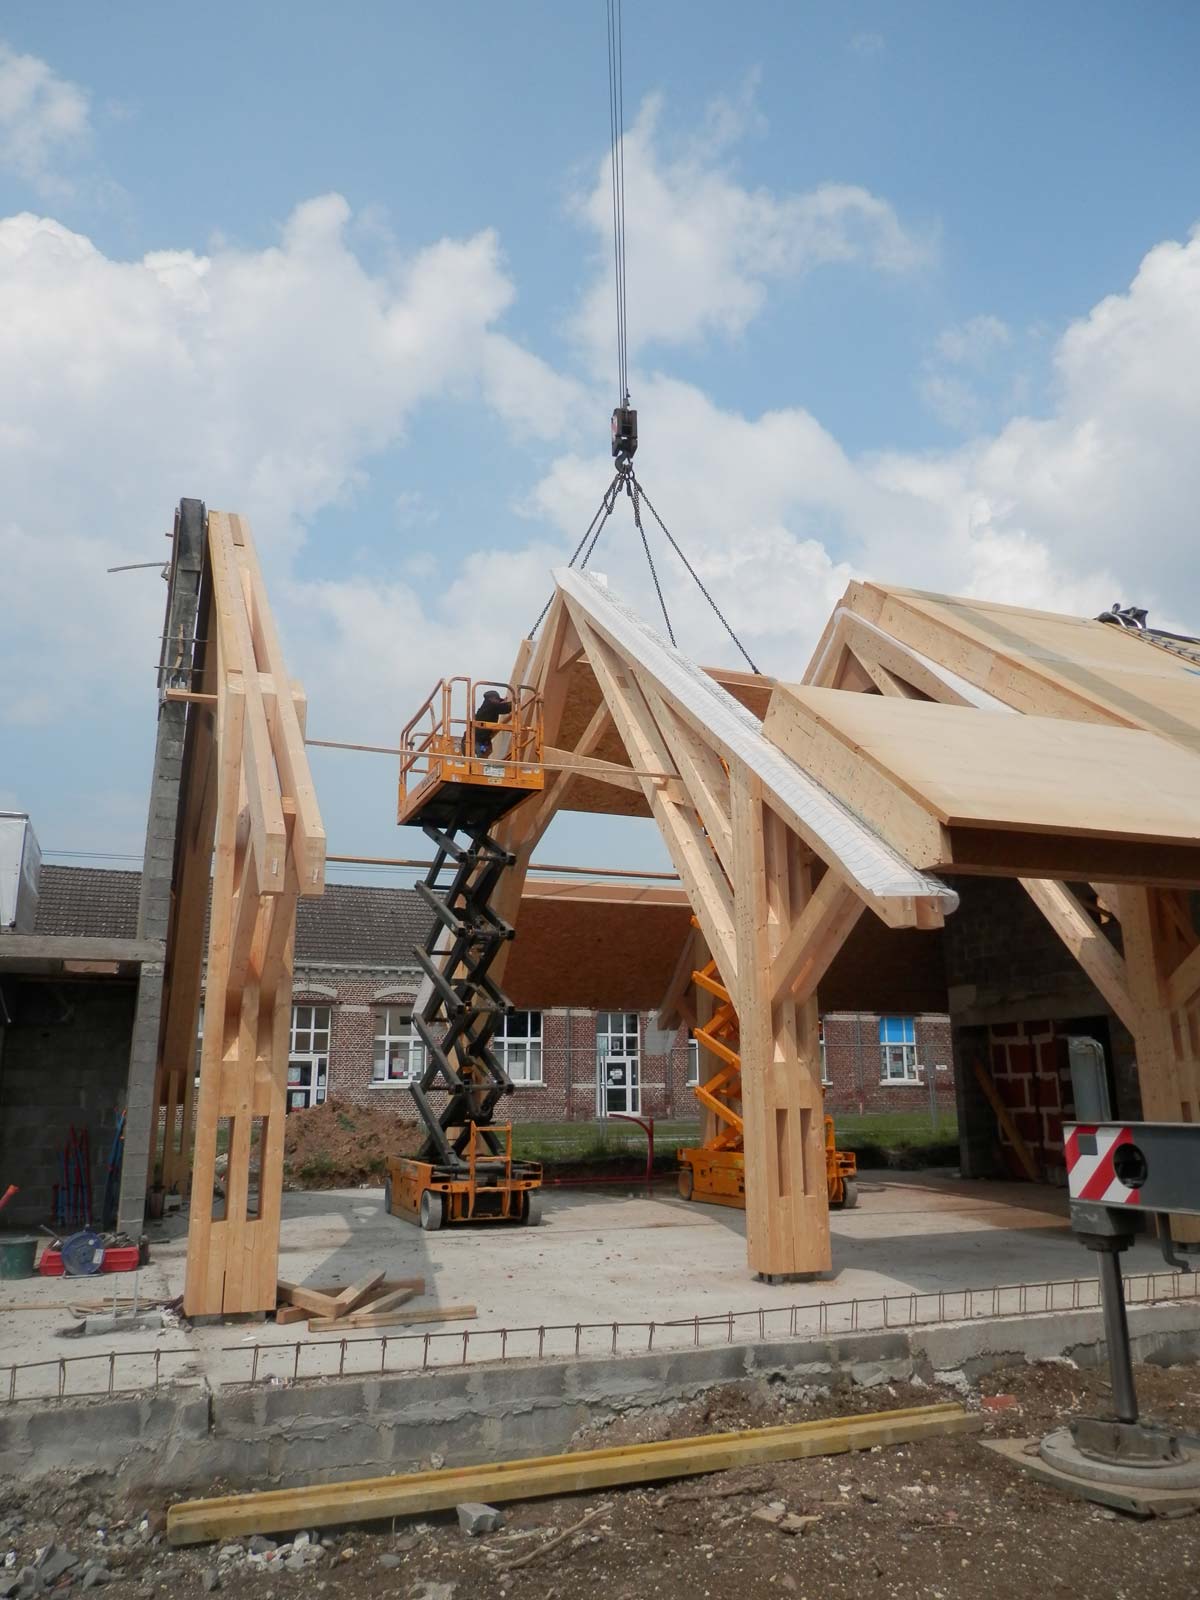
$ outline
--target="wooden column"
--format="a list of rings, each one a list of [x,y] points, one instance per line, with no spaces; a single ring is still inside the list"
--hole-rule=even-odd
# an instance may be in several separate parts
[[[1157,888],[1120,887],[1116,898],[1123,937],[1128,988],[1137,1014],[1134,1032],[1144,1120],[1191,1123],[1200,1122],[1200,937],[1195,933],[1187,892]],[[1200,1218],[1174,1217],[1173,1228],[1176,1237],[1187,1242],[1200,1242]]]
[[[811,896],[810,867],[800,864],[800,844],[763,801],[761,786],[751,775],[736,771],[731,776],[735,917],[738,969],[736,992],[740,1026],[748,1258],[752,1270],[765,1278],[787,1278],[829,1271],[831,1264],[816,989],[800,1004],[791,995],[774,1005],[773,964],[791,928]]]

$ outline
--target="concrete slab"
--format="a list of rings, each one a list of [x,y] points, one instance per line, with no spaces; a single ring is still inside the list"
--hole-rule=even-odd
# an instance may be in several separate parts
[[[836,1272],[826,1281],[768,1286],[750,1278],[745,1261],[744,1215],[734,1210],[685,1204],[671,1192],[546,1190],[539,1228],[488,1225],[429,1234],[384,1213],[380,1190],[285,1194],[279,1275],[318,1286],[345,1285],[378,1268],[395,1277],[425,1276],[428,1293],[418,1304],[476,1304],[476,1321],[388,1332],[387,1368],[463,1361],[462,1333],[469,1334],[469,1360],[518,1355],[596,1353],[612,1348],[611,1323],[643,1325],[618,1331],[616,1349],[628,1353],[693,1343],[692,1319],[727,1319],[730,1340],[840,1332],[914,1322],[1043,1310],[1041,1299],[982,1295],[996,1287],[1062,1282],[1052,1305],[1064,1310],[1096,1303],[1094,1293],[1072,1296],[1074,1280],[1094,1278],[1092,1260],[1070,1235],[1063,1192],[1025,1185],[966,1182],[950,1175],[863,1174],[857,1211],[832,1214]],[[68,1392],[105,1386],[107,1362],[74,1358],[153,1349],[159,1356],[118,1356],[113,1387],[202,1375],[215,1385],[269,1372],[291,1377],[297,1341],[303,1346],[303,1373],[381,1369],[377,1337],[340,1336],[258,1323],[119,1332],[76,1341],[60,1337],[72,1320],[62,1303],[133,1291],[132,1276],[85,1280],[31,1280],[6,1286],[13,1309],[0,1311],[0,1388],[9,1363],[47,1362],[34,1391],[23,1374],[18,1393],[54,1391],[64,1358]],[[152,1264],[138,1275],[139,1294],[165,1299],[182,1293],[187,1245],[182,1219],[152,1228]],[[1157,1250],[1143,1241],[1124,1258],[1130,1275],[1162,1268]],[[533,1331],[501,1340],[496,1329]],[[962,1290],[978,1291],[969,1302],[953,1298]],[[882,1296],[906,1297],[885,1309]],[[539,1326],[563,1330],[539,1336]]]

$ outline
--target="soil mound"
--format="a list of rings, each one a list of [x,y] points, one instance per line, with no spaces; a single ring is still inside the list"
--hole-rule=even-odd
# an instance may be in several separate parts
[[[326,1189],[382,1185],[389,1155],[414,1155],[423,1141],[416,1122],[387,1109],[330,1100],[321,1105],[291,1112],[285,1121],[284,1186],[291,1189]]]

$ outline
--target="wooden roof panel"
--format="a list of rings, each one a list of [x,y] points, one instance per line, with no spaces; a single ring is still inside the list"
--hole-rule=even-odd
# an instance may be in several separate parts
[[[767,736],[920,868],[938,867],[1031,873],[1059,866],[1058,876],[1118,875],[1125,881],[1138,881],[1142,872],[1165,872],[1172,881],[1190,868],[1200,882],[1200,759],[1186,749],[1143,729],[1031,716],[783,684],[776,689],[764,726]],[[1169,854],[1130,852],[1129,845],[1169,846]]]

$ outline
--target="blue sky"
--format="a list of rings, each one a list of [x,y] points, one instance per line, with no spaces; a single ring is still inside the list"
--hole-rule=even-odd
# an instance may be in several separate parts
[[[0,803],[30,810],[49,849],[137,851],[153,732],[153,678],[163,588],[153,572],[106,578],[105,565],[155,558],[181,493],[252,515],[294,669],[309,685],[314,733],[386,742],[441,672],[503,672],[547,587],[549,565],[573,546],[604,486],[614,363],[606,233],[607,85],[601,0],[535,4],[103,7],[9,3],[0,22],[0,473]],[[795,675],[847,579],[860,575],[1087,612],[1120,597],[1174,623],[1200,623],[1200,583],[1191,554],[1200,343],[1200,145],[1192,69],[1200,54],[1200,14],[1192,4],[819,5],[625,0],[632,359],[644,482],[769,669]],[[392,771],[323,755],[314,762],[334,849],[408,853],[389,821]],[[564,819],[550,842],[559,859],[657,861],[653,828]],[[729,649],[667,565],[688,651],[721,662]],[[628,527],[617,527],[605,561],[615,582],[645,606]]]

